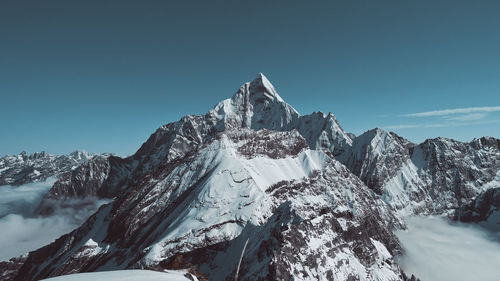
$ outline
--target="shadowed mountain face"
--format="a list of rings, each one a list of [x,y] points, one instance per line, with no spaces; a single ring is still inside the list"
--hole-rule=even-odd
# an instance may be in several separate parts
[[[496,180],[490,183],[493,188],[487,189],[471,201],[469,204],[463,205],[455,211],[454,219],[464,222],[475,222],[494,231],[500,231],[500,174],[497,174]]]
[[[30,280],[76,272],[130,268],[171,269],[186,268],[211,280],[233,280],[244,245],[246,250],[239,273],[240,280],[408,280],[393,258],[402,250],[392,230],[405,227],[402,218],[413,213],[447,213],[473,198],[493,181],[500,168],[498,139],[482,138],[467,144],[445,139],[435,139],[416,145],[394,134],[376,128],[357,137],[345,132],[332,114],[317,113],[301,115],[281,98],[264,75],[259,74],[256,79],[241,86],[232,98],[222,101],[206,114],[199,116],[188,115],[178,121],[161,127],[129,158],[97,157],[60,176],[39,207],[40,212],[46,212],[49,203],[59,200],[97,196],[116,199],[111,203],[103,206],[79,228],[25,257],[0,264],[0,271],[10,280]]]

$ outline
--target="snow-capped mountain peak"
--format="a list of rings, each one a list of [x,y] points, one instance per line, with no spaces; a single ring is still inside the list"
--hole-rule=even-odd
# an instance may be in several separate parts
[[[278,94],[275,88],[263,74],[259,73],[255,79],[242,85],[232,98],[220,102],[209,114],[217,120],[217,131],[223,131],[228,129],[241,128],[248,128],[256,130],[264,129],[282,131],[288,131],[294,129],[298,130],[308,143],[311,148],[316,149],[323,149],[331,151],[336,155],[340,154],[353,144],[351,138],[344,132],[332,112],[327,115],[320,112],[314,113],[307,115],[301,115],[290,105],[283,100]]]
[[[0,274],[20,280],[31,280],[73,272],[144,267],[157,270],[170,269],[189,269],[213,280],[231,280],[239,266],[236,261],[242,256],[240,280],[290,280],[296,277],[301,280],[411,280],[402,273],[394,258],[402,250],[391,229],[403,227],[402,218],[413,213],[438,214],[449,212],[497,183],[500,172],[500,140],[492,138],[481,138],[467,144],[439,137],[420,144],[414,144],[394,133],[377,128],[356,136],[345,132],[333,114],[317,112],[302,116],[279,96],[275,88],[261,72],[253,81],[244,83],[232,97],[220,102],[205,115],[189,115],[159,128],[134,155],[127,158],[113,157],[95,157],[62,175],[44,199],[55,200],[94,196],[114,199],[113,203],[102,207],[85,224],[47,246],[19,259],[0,264]],[[20,155],[0,160],[0,171],[4,162],[20,162],[32,156]],[[73,160],[85,156],[85,152],[75,152],[71,154]]]
[[[274,130],[282,130],[289,129],[290,126],[297,121],[300,115],[293,107],[288,104],[281,98],[272,84],[261,72],[253,81],[244,83],[232,97],[217,104],[211,112],[218,120],[223,121],[223,129],[242,127],[256,130],[264,128]]]
[[[67,155],[69,156],[76,160],[87,159],[87,160],[91,158],[92,156],[87,151],[83,150],[76,150]]]
[[[256,89],[257,90],[252,93],[255,95],[261,91],[263,95],[269,98],[279,100],[277,101],[284,102],[284,101],[279,95],[272,84],[263,73],[259,73],[255,79],[251,82],[250,83],[250,87],[255,87]]]

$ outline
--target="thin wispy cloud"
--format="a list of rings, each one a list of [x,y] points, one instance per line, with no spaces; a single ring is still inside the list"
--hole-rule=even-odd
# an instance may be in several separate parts
[[[437,124],[407,124],[393,125],[387,126],[384,128],[393,130],[396,129],[400,129],[419,128],[428,128],[443,127],[447,125],[445,124],[435,123]]]
[[[500,119],[496,118],[497,119],[487,118],[487,117],[495,112],[500,112],[500,106],[491,106],[489,107],[474,107],[464,108],[448,109],[414,113],[399,115],[402,117],[411,117],[409,118],[417,117],[419,121],[422,118],[432,118],[432,121],[415,123],[397,124],[384,127],[390,130],[420,128],[457,127],[479,125],[496,123],[500,123]]]
[[[448,120],[457,121],[471,121],[484,119],[487,115],[487,113],[470,113],[472,114],[467,114],[456,116],[448,116],[447,118]]]
[[[399,124],[395,125],[385,126],[385,129],[394,130],[400,129],[423,128],[428,128],[451,127],[457,127],[477,125],[500,123],[500,119],[496,119],[494,120],[483,120],[467,122],[455,122],[460,120],[457,120],[453,122],[448,121],[440,123],[430,123],[408,124]]]
[[[481,112],[496,112],[500,111],[500,106],[494,106],[490,107],[474,107],[464,108],[448,109],[432,111],[423,112],[407,114],[403,114],[402,116],[409,117],[422,117],[443,116],[457,114],[467,114]]]

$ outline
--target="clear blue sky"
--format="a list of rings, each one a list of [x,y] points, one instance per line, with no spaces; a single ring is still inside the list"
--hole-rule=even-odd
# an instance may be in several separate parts
[[[304,115],[314,111],[333,112],[346,130],[358,134],[375,127],[390,129],[415,142],[438,136],[467,140],[484,135],[500,136],[500,1],[178,1],[36,1],[6,0],[0,2],[0,98],[2,120],[0,124],[0,155],[45,150],[51,153],[67,153],[75,149],[85,149],[90,152],[112,152],[122,155],[133,153],[158,126],[177,120],[185,114],[203,114],[221,100],[230,97],[240,85],[262,72],[271,80],[282,97]],[[477,109],[442,111],[440,110],[472,107]],[[409,115],[429,111],[441,111],[436,113]]]

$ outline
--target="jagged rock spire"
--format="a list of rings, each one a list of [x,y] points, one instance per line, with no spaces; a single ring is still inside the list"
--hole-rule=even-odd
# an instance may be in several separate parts
[[[219,120],[223,120],[224,129],[238,127],[249,128],[257,130],[264,128],[274,130],[285,130],[289,128],[291,124],[296,122],[300,115],[295,109],[284,101],[278,94],[276,90],[269,80],[260,72],[255,79],[242,85],[232,98],[223,101],[216,105],[212,113],[216,115]]]
[[[272,84],[263,73],[259,73],[255,79],[249,84],[250,94],[259,96],[263,96],[270,99],[275,99],[280,102],[284,102],[284,101],[279,95]]]

